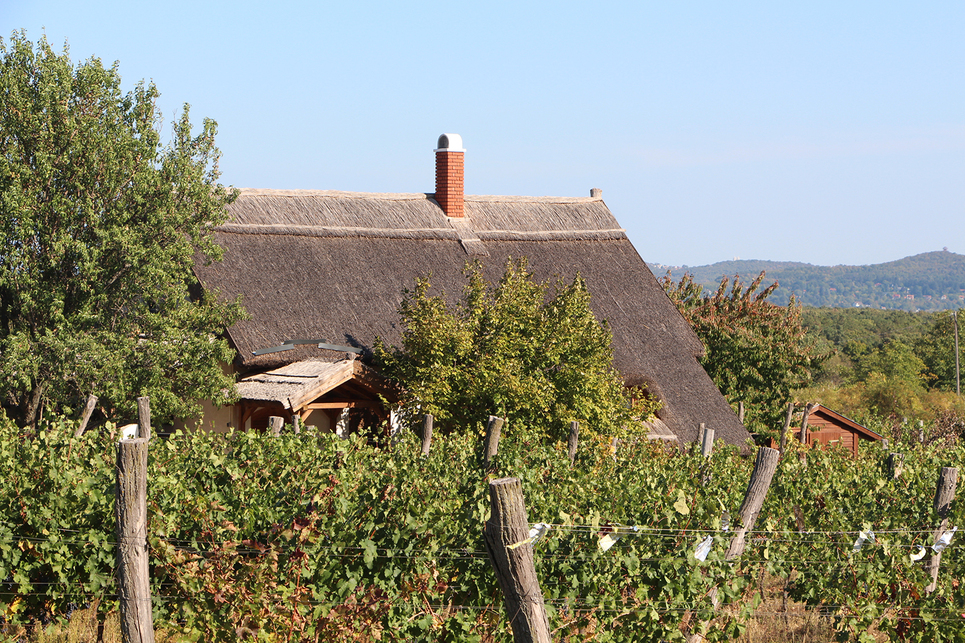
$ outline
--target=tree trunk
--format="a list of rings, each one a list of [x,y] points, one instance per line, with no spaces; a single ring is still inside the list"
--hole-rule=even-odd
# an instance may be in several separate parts
[[[429,454],[431,448],[433,429],[434,419],[431,414],[425,414],[423,421],[422,432],[422,438],[421,455],[425,456]]]
[[[24,398],[22,408],[24,426],[35,428],[37,424],[39,411],[43,399],[44,389],[43,384],[36,384],[29,394]]]
[[[579,432],[579,422],[573,420],[570,425],[570,430],[568,438],[568,456],[572,467],[573,463],[574,465],[578,446]]]

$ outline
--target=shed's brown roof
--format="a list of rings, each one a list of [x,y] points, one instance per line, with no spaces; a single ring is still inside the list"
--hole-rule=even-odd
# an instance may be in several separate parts
[[[327,191],[244,190],[230,207],[231,221],[216,229],[216,239],[226,250],[223,262],[197,266],[196,271],[205,286],[231,298],[240,294],[251,317],[228,330],[244,367],[266,369],[305,359],[341,359],[346,355],[306,347],[254,357],[252,351],[299,337],[315,337],[370,350],[376,337],[398,344],[397,310],[404,288],[413,288],[415,278],[432,273],[432,284],[456,298],[465,284],[463,270],[468,260],[480,259],[487,279],[499,280],[507,258],[526,257],[537,280],[571,279],[578,272],[585,278],[597,318],[608,320],[612,332],[615,365],[630,385],[645,385],[665,403],[659,418],[684,441],[695,441],[702,421],[729,443],[743,443],[749,435],[697,361],[703,349],[697,337],[670,301],[601,198],[465,196],[465,220],[448,219],[430,194],[367,194]]]

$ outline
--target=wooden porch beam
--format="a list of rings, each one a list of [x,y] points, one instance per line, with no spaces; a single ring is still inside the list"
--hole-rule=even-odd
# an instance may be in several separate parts
[[[376,401],[354,400],[345,400],[341,401],[314,402],[304,405],[301,409],[316,410],[354,408],[380,408],[381,404]]]

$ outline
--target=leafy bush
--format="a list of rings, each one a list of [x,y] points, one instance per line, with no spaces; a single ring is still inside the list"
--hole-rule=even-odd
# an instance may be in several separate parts
[[[639,420],[655,412],[659,406],[640,391],[627,391],[612,364],[611,332],[605,322],[598,322],[589,306],[590,295],[581,276],[568,283],[558,282],[551,295],[549,284],[535,282],[525,260],[507,261],[504,275],[497,284],[487,284],[478,264],[466,268],[467,287],[454,307],[448,303],[445,293],[431,294],[431,276],[417,280],[415,291],[405,291],[399,314],[403,330],[401,348],[376,342],[375,357],[382,371],[402,386],[400,414],[410,420],[430,412],[442,427],[473,427],[482,413],[504,417],[511,425],[526,426],[555,440],[565,435],[571,421],[580,420],[583,434],[624,437],[645,431]]]

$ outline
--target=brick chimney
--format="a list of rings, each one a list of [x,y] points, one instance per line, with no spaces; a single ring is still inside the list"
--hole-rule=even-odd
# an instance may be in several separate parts
[[[435,199],[448,217],[464,217],[464,155],[465,151],[462,147],[462,140],[460,134],[441,134],[438,140],[438,147],[435,151],[436,157],[436,182]]]

